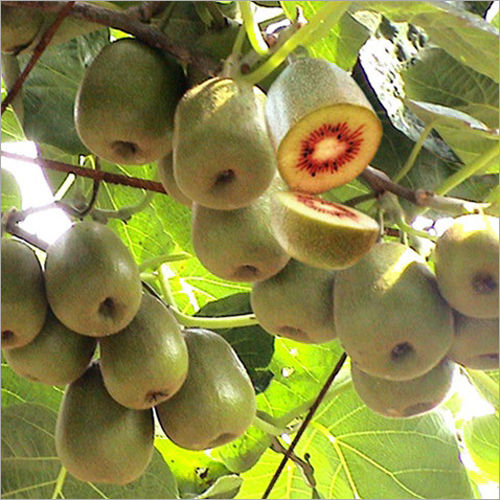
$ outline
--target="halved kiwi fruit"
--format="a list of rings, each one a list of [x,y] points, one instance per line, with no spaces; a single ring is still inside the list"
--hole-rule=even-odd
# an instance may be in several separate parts
[[[306,193],[286,191],[274,194],[271,215],[271,226],[275,236],[288,254],[297,260],[314,267],[329,269],[342,269],[350,266],[370,250],[377,240],[379,229],[377,222],[367,215],[352,208],[335,203],[329,202],[320,198]]]
[[[498,369],[499,365],[499,322],[497,318],[487,319],[473,318],[465,316],[455,312],[455,335],[449,352],[448,357],[458,363],[469,368],[475,369],[488,370]]]
[[[386,417],[401,418],[413,417],[429,411],[439,405],[445,398],[450,390],[456,366],[452,361],[445,359],[428,372],[416,378],[403,381],[397,381],[387,380],[369,375],[360,370],[356,365],[351,365],[351,373],[354,387],[359,396],[370,409]]]
[[[499,318],[499,235],[498,218],[480,214],[471,214],[459,217],[454,221],[453,225],[446,230],[437,242],[435,249],[435,270],[440,292],[453,308],[466,316],[481,318]]]
[[[271,86],[266,103],[266,118],[278,159],[278,170],[291,189],[311,193],[321,193],[351,181],[363,171],[376,153],[382,134],[381,123],[361,89],[349,74],[334,64],[321,59],[303,58],[294,62],[280,74]]]

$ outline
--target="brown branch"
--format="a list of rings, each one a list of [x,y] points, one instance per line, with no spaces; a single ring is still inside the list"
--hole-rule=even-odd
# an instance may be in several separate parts
[[[432,208],[438,211],[445,212],[455,216],[488,207],[490,203],[483,203],[456,198],[438,195],[429,190],[421,189],[412,190],[394,182],[382,171],[369,166],[360,174],[360,178],[364,180],[377,195],[380,195],[387,191],[392,193],[401,198],[405,199],[418,206]]]
[[[274,474],[261,499],[267,499],[282,472],[288,460],[292,455],[296,446],[306,429],[315,413],[325,396],[331,385],[340,371],[347,358],[346,352],[344,352],[335,366],[333,370],[320,391],[316,399],[310,408],[308,413],[301,425],[297,433],[288,449],[285,453],[285,455]]]
[[[214,76],[220,69],[220,64],[209,57],[176,44],[164,33],[154,26],[144,23],[126,12],[115,11],[87,3],[82,2],[74,5],[70,15],[74,17],[117,29],[132,35],[153,47],[164,51],[180,61],[193,65],[209,76]],[[5,1],[1,2],[6,5],[25,8],[32,8],[49,12],[60,9],[67,2],[55,1]]]
[[[59,12],[55,20],[48,28],[35,48],[31,58],[7,94],[1,105],[1,113],[2,116],[7,107],[13,100],[20,90],[24,82],[35,65],[47,47],[63,21],[69,14],[74,6],[75,1],[70,1],[68,2],[58,2],[61,4],[58,8]]]
[[[167,194],[161,183],[149,180],[112,173],[100,170],[95,170],[55,161],[46,159],[35,159],[9,152],[1,151],[2,156],[15,160],[32,163],[39,165],[40,167],[66,173],[71,173],[78,176],[85,177],[104,182],[114,184],[127,186],[160,193]]]

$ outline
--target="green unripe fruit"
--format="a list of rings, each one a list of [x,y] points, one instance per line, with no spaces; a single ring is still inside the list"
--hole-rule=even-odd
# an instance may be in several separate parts
[[[186,92],[176,109],[173,145],[174,155],[174,175],[181,192],[200,205],[219,210],[230,210],[247,206],[268,188],[276,172],[276,162],[267,131],[264,115],[265,94],[255,86],[225,78],[212,78]]]
[[[228,342],[214,332],[200,329],[187,329],[184,334],[189,354],[189,369],[187,379],[179,391],[170,399],[155,407],[158,419],[166,435],[179,446],[196,451],[220,446],[233,440],[242,435],[255,418],[256,406],[254,389],[245,368]]]
[[[452,310],[439,293],[435,277],[418,253],[399,243],[379,243],[353,266],[337,273],[335,279],[334,317],[337,334],[346,351],[358,368],[371,375],[391,380],[407,380],[418,377],[429,371],[445,357],[451,345],[454,336]]]
[[[499,237],[498,218],[477,214],[458,217],[450,228],[438,239],[435,249],[435,270],[440,292],[453,308],[464,315],[480,318],[497,318],[499,313]]]
[[[175,180],[173,170],[173,159],[172,154],[170,154],[158,161],[158,173],[160,181],[168,195],[178,202],[190,208],[192,205],[192,200],[187,197],[179,188]]]
[[[29,45],[38,33],[44,21],[44,15],[39,11],[34,9],[1,5],[1,51],[5,53],[14,53]]]
[[[114,163],[139,165],[157,160],[168,154],[172,148],[171,140],[175,108],[185,88],[183,72],[178,64],[158,51],[135,39],[125,38],[117,41],[105,47],[94,60],[87,70],[78,90],[75,106],[75,123],[78,134],[83,143],[95,154]]]
[[[112,335],[100,340],[101,354],[101,369],[105,385],[110,395],[119,403],[129,408],[140,409],[149,408],[173,396],[181,387],[187,375],[188,367],[188,351],[179,325],[170,310],[159,300],[146,292],[143,296],[140,309],[130,324],[116,335]]]
[[[194,204],[192,215],[192,239],[195,252],[201,262],[210,272],[223,279],[240,282],[250,282],[264,280],[280,271],[286,264],[290,258],[275,238],[270,227],[271,209],[271,196],[279,187],[280,182],[278,178],[274,184],[262,195],[248,206],[233,210],[215,210]]]
[[[5,350],[3,354],[10,367],[19,375],[32,381],[39,382],[49,385],[65,385],[71,383],[82,375],[91,361],[97,344],[96,339],[78,334],[65,327],[49,310],[44,326],[35,339],[25,346],[13,349]]]
[[[292,259],[279,273],[266,280],[254,284],[251,293],[251,301],[252,309],[262,327],[269,333],[305,343],[321,343],[330,341],[336,338],[333,316],[333,300],[334,272],[315,268],[306,265]]]
[[[428,372],[414,379],[399,381],[392,381],[372,376],[363,372],[355,365],[351,365],[351,374],[355,389],[362,400],[372,410],[387,417],[402,418],[416,416],[429,411],[436,407],[444,400],[450,389],[455,371],[456,365],[449,360],[444,360]]]
[[[65,468],[73,475],[82,481],[117,484],[126,484],[136,479],[144,472],[150,461],[154,450],[154,430],[152,410],[135,410],[126,408],[115,402],[107,392],[104,385],[98,364],[92,364],[82,376],[67,387],[58,415],[55,433],[55,439],[57,454]]]
[[[23,346],[31,342],[43,327],[47,312],[47,300],[45,290],[43,272],[39,261],[34,251],[24,243],[18,240],[2,238],[1,245],[1,309],[2,349],[9,349]]]
[[[117,333],[130,323],[139,309],[142,296],[142,288],[139,270],[131,253],[118,236],[109,228],[99,223],[91,221],[76,223],[52,244],[47,248],[46,270],[45,274],[48,301],[56,317],[69,328],[77,333],[97,337]]]
[[[448,356],[452,360],[462,365],[473,369],[490,370],[498,369],[499,365],[499,322],[497,318],[488,319],[471,318],[455,312],[455,335]]]

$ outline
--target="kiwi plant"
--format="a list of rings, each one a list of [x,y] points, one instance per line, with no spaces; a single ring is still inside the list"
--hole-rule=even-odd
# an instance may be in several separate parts
[[[357,178],[376,154],[383,128],[366,96],[350,74],[331,62],[303,56],[288,63],[266,92],[226,70],[210,78],[189,65],[183,66],[138,39],[129,38],[106,45],[88,67],[76,94],[74,117],[76,130],[83,143],[94,155],[118,164],[135,165],[157,162],[158,175],[167,194],[191,211],[191,238],[198,261],[217,277],[234,282],[252,282],[251,307],[259,325],[271,335],[309,344],[340,342],[349,357],[353,387],[367,407],[388,418],[408,418],[430,411],[445,400],[458,366],[486,370],[498,366],[498,219],[480,214],[462,216],[438,239],[434,253],[435,269],[406,243],[380,240],[385,227],[368,214],[322,194]],[[58,457],[69,472],[81,480],[125,485],[144,474],[154,450],[154,414],[167,437],[183,449],[204,450],[227,444],[245,433],[257,417],[256,394],[247,370],[229,342],[212,330],[182,327],[182,314],[143,283],[134,255],[112,229],[95,217],[78,216],[70,228],[47,248],[43,267],[34,249],[21,239],[2,237],[2,347],[4,359],[18,375],[43,384],[66,386],[56,424],[55,439]],[[9,38],[9,51],[29,43],[40,27],[37,15],[16,19],[24,36]],[[218,38],[225,41],[213,54],[222,61],[238,41],[239,26],[230,25]],[[2,18],[16,14],[2,5]]]

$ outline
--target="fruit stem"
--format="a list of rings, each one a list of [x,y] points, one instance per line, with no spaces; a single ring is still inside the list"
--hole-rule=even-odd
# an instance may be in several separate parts
[[[188,259],[192,257],[189,253],[183,252],[175,254],[167,254],[154,257],[145,260],[139,265],[139,269],[141,272],[150,269],[156,270],[161,264],[169,262],[174,262]]]
[[[289,432],[287,428],[277,426],[263,419],[256,415],[252,423],[255,427],[263,432],[272,436],[278,436],[285,433]]]
[[[419,138],[417,142],[415,143],[410,155],[402,168],[394,177],[394,182],[398,182],[406,176],[409,172],[413,166],[417,157],[421,150],[427,137],[434,127],[437,120],[433,120],[426,126]]]
[[[247,36],[254,51],[259,55],[264,56],[268,54],[269,48],[263,37],[259,27],[254,17],[252,9],[252,3],[249,1],[240,1],[238,4],[239,6]]]
[[[107,219],[112,218],[121,219],[122,221],[126,221],[130,219],[133,215],[143,210],[148,207],[154,195],[154,191],[146,191],[145,195],[141,201],[135,205],[126,206],[116,210],[108,209],[100,209],[94,208],[91,212],[92,217],[97,220],[103,221],[107,221]]]
[[[186,315],[178,310],[169,282],[169,277],[170,271],[167,265],[164,264],[160,266],[159,281],[164,301],[169,305],[170,309],[180,323],[186,327],[196,327],[212,329],[233,328],[256,325],[258,322],[254,314],[239,315],[235,316],[215,317],[202,317]]]
[[[56,482],[54,490],[51,498],[54,499],[58,498],[62,492],[62,488],[64,484],[66,477],[67,473],[67,469],[63,466],[61,466]]]
[[[258,83],[274,71],[298,46],[306,43],[320,26],[325,31],[336,24],[352,2],[346,1],[335,1],[333,2],[324,2],[323,6],[307,24],[292,34],[292,36],[282,44],[276,44],[277,49],[263,64],[253,71],[239,78],[253,84]]]
[[[498,155],[499,147],[497,143],[483,154],[482,156],[470,164],[466,164],[459,170],[445,180],[441,186],[435,190],[435,194],[440,195],[444,195],[463,182],[480,171],[483,168]]]

